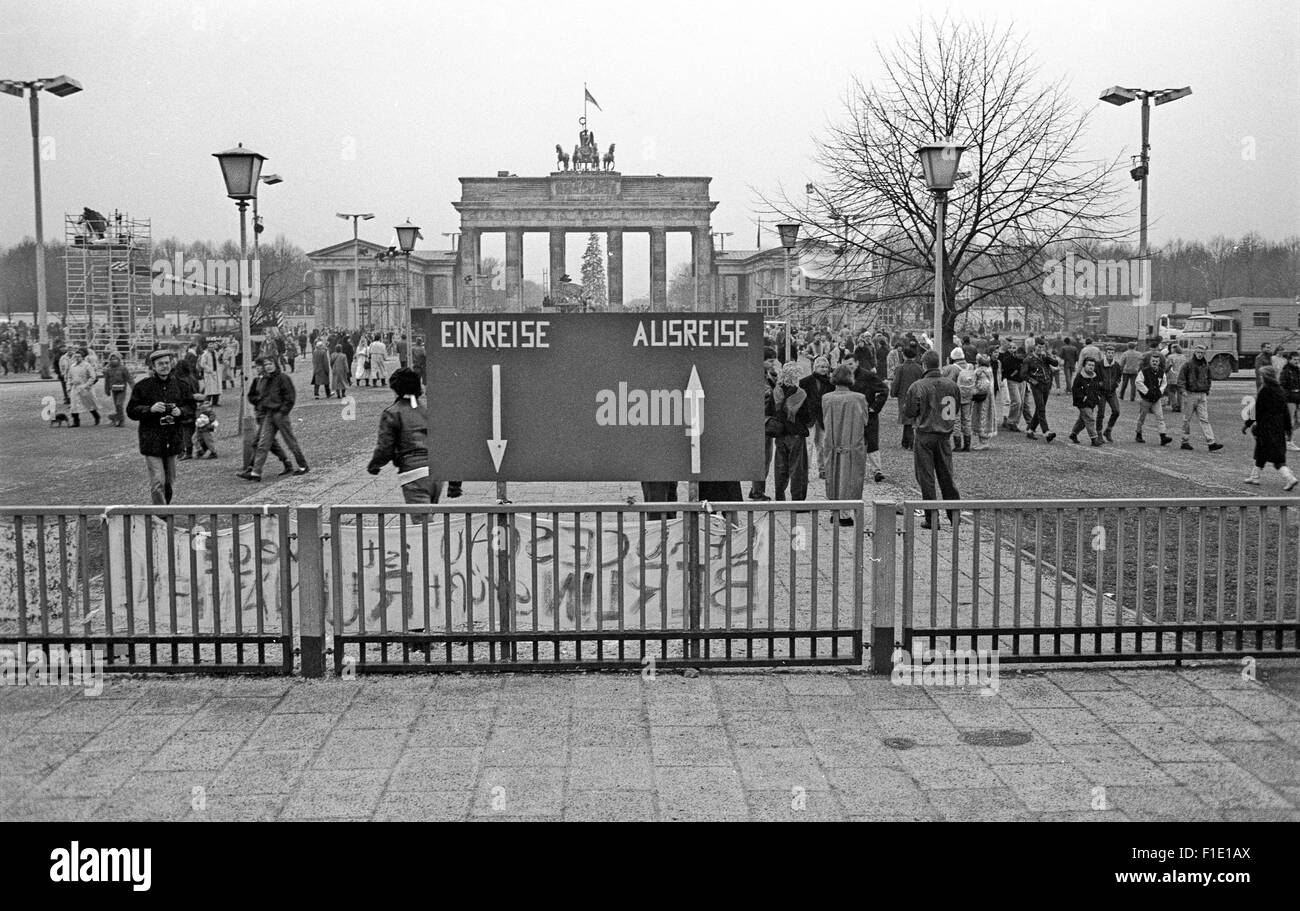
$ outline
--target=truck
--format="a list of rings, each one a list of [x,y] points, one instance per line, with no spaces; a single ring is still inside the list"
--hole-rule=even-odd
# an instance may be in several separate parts
[[[1154,310],[1159,314],[1156,324],[1156,330],[1162,344],[1166,345],[1178,339],[1187,319],[1192,316],[1205,313],[1204,308],[1198,308],[1189,302],[1172,302],[1162,301],[1153,303]]]
[[[1183,327],[1178,343],[1185,349],[1200,344],[1207,346],[1212,379],[1224,380],[1239,369],[1251,369],[1263,342],[1285,351],[1300,349],[1300,300],[1281,298],[1251,298],[1235,297],[1213,300],[1207,304],[1206,313],[1189,317]]]
[[[1157,301],[1148,306],[1147,332],[1141,332],[1141,320],[1142,310],[1135,299],[1120,299],[1111,301],[1100,308],[1097,330],[1101,336],[1120,341],[1138,340],[1140,336],[1150,335],[1152,327],[1162,343],[1168,343],[1178,338],[1187,319],[1198,311],[1191,303]]]

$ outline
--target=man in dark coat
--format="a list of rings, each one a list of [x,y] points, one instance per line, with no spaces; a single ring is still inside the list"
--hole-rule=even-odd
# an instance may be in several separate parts
[[[889,394],[899,402],[899,423],[903,425],[902,446],[905,450],[912,450],[914,443],[914,430],[912,425],[903,419],[903,401],[911,384],[925,376],[924,371],[917,359],[919,355],[917,347],[913,342],[903,348],[904,359],[895,372]]]
[[[879,451],[879,414],[889,398],[889,389],[874,368],[874,351],[864,346],[855,351],[855,359],[858,365],[855,371],[852,391],[863,394],[867,401],[869,412],[869,420],[864,431],[867,453],[867,462],[873,469],[873,479],[878,484],[885,479],[881,457]]]
[[[181,420],[194,420],[195,401],[188,385],[173,375],[173,357],[170,351],[158,350],[149,356],[150,375],[135,384],[126,411],[129,418],[138,422],[139,450],[146,460],[150,481],[151,502],[156,505],[166,505],[172,501],[175,483],[177,458],[182,450]]]
[[[285,444],[299,464],[293,473],[301,475],[309,472],[309,466],[293,431],[289,415],[296,402],[296,391],[290,378],[278,369],[277,359],[274,355],[263,358],[263,373],[252,382],[247,399],[255,408],[259,430],[252,467],[239,475],[249,481],[260,481],[267,455],[271,450],[278,434],[283,437]]]
[[[1286,464],[1287,441],[1292,431],[1292,421],[1285,394],[1280,386],[1277,368],[1269,365],[1261,367],[1256,371],[1261,385],[1255,400],[1253,422],[1247,420],[1247,427],[1251,427],[1255,436],[1254,464],[1250,476],[1243,480],[1248,484],[1260,485],[1260,470],[1270,462],[1277,468],[1284,481],[1284,491],[1290,491],[1297,486],[1298,479]]]

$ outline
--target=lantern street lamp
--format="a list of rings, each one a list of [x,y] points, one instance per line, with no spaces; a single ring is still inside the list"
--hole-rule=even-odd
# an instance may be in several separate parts
[[[35,244],[36,289],[37,293],[36,336],[39,370],[42,379],[50,379],[48,310],[44,252],[39,129],[39,92],[43,90],[57,97],[65,97],[83,90],[79,82],[65,75],[35,80],[0,80],[0,91],[21,98],[25,89],[29,90],[30,96],[29,102],[34,171],[34,191],[36,230]],[[67,312],[65,303],[65,322]]]
[[[916,153],[921,162],[925,182],[935,199],[934,278],[934,320],[933,349],[938,355],[942,366],[944,359],[943,327],[945,311],[944,270],[947,197],[958,177],[958,169],[961,155],[967,147],[954,143],[950,138],[943,142],[926,143],[917,148]]]
[[[410,256],[418,240],[423,238],[419,227],[412,224],[408,218],[404,224],[395,227],[399,248],[405,258],[406,312],[406,330],[405,334],[408,357],[413,340],[412,300],[410,274]]]
[[[1193,93],[1190,87],[1154,90],[1136,89],[1113,86],[1101,92],[1100,99],[1119,107],[1139,98],[1142,102],[1141,115],[1142,138],[1138,163],[1130,172],[1132,179],[1140,182],[1139,257],[1143,269],[1142,290],[1139,300],[1140,318],[1143,335],[1148,334],[1147,311],[1151,295],[1151,271],[1147,265],[1148,249],[1147,234],[1150,102],[1160,105],[1185,97]]]
[[[239,427],[241,435],[250,431],[246,421],[247,378],[252,374],[253,354],[251,346],[251,306],[252,281],[247,260],[247,237],[246,214],[249,200],[256,200],[262,166],[267,157],[246,149],[239,143],[236,148],[213,154],[219,161],[228,196],[236,201],[240,218],[240,268],[241,354],[242,358]]]
[[[778,224],[777,227],[782,244],[785,250],[785,259],[784,266],[785,276],[784,289],[787,300],[786,315],[788,319],[790,309],[793,305],[792,266],[792,259],[793,251],[797,243],[800,227],[799,223],[787,222]],[[786,358],[790,360],[790,332],[786,331]]]

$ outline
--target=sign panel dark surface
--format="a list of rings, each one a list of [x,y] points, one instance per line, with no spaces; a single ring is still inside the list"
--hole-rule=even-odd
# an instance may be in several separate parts
[[[519,314],[449,315],[424,313],[416,322],[426,341],[430,471],[436,479],[482,481],[746,481],[763,474],[763,322],[759,314],[717,313],[667,314]]]

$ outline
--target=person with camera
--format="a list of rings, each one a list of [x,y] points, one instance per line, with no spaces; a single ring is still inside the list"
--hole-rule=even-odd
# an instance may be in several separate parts
[[[176,476],[176,464],[183,447],[180,421],[187,417],[193,421],[195,401],[188,385],[173,374],[174,359],[170,351],[159,349],[149,356],[150,375],[134,384],[126,411],[129,418],[139,423],[139,451],[145,458],[150,480],[151,501],[156,505],[165,505],[172,502]]]

